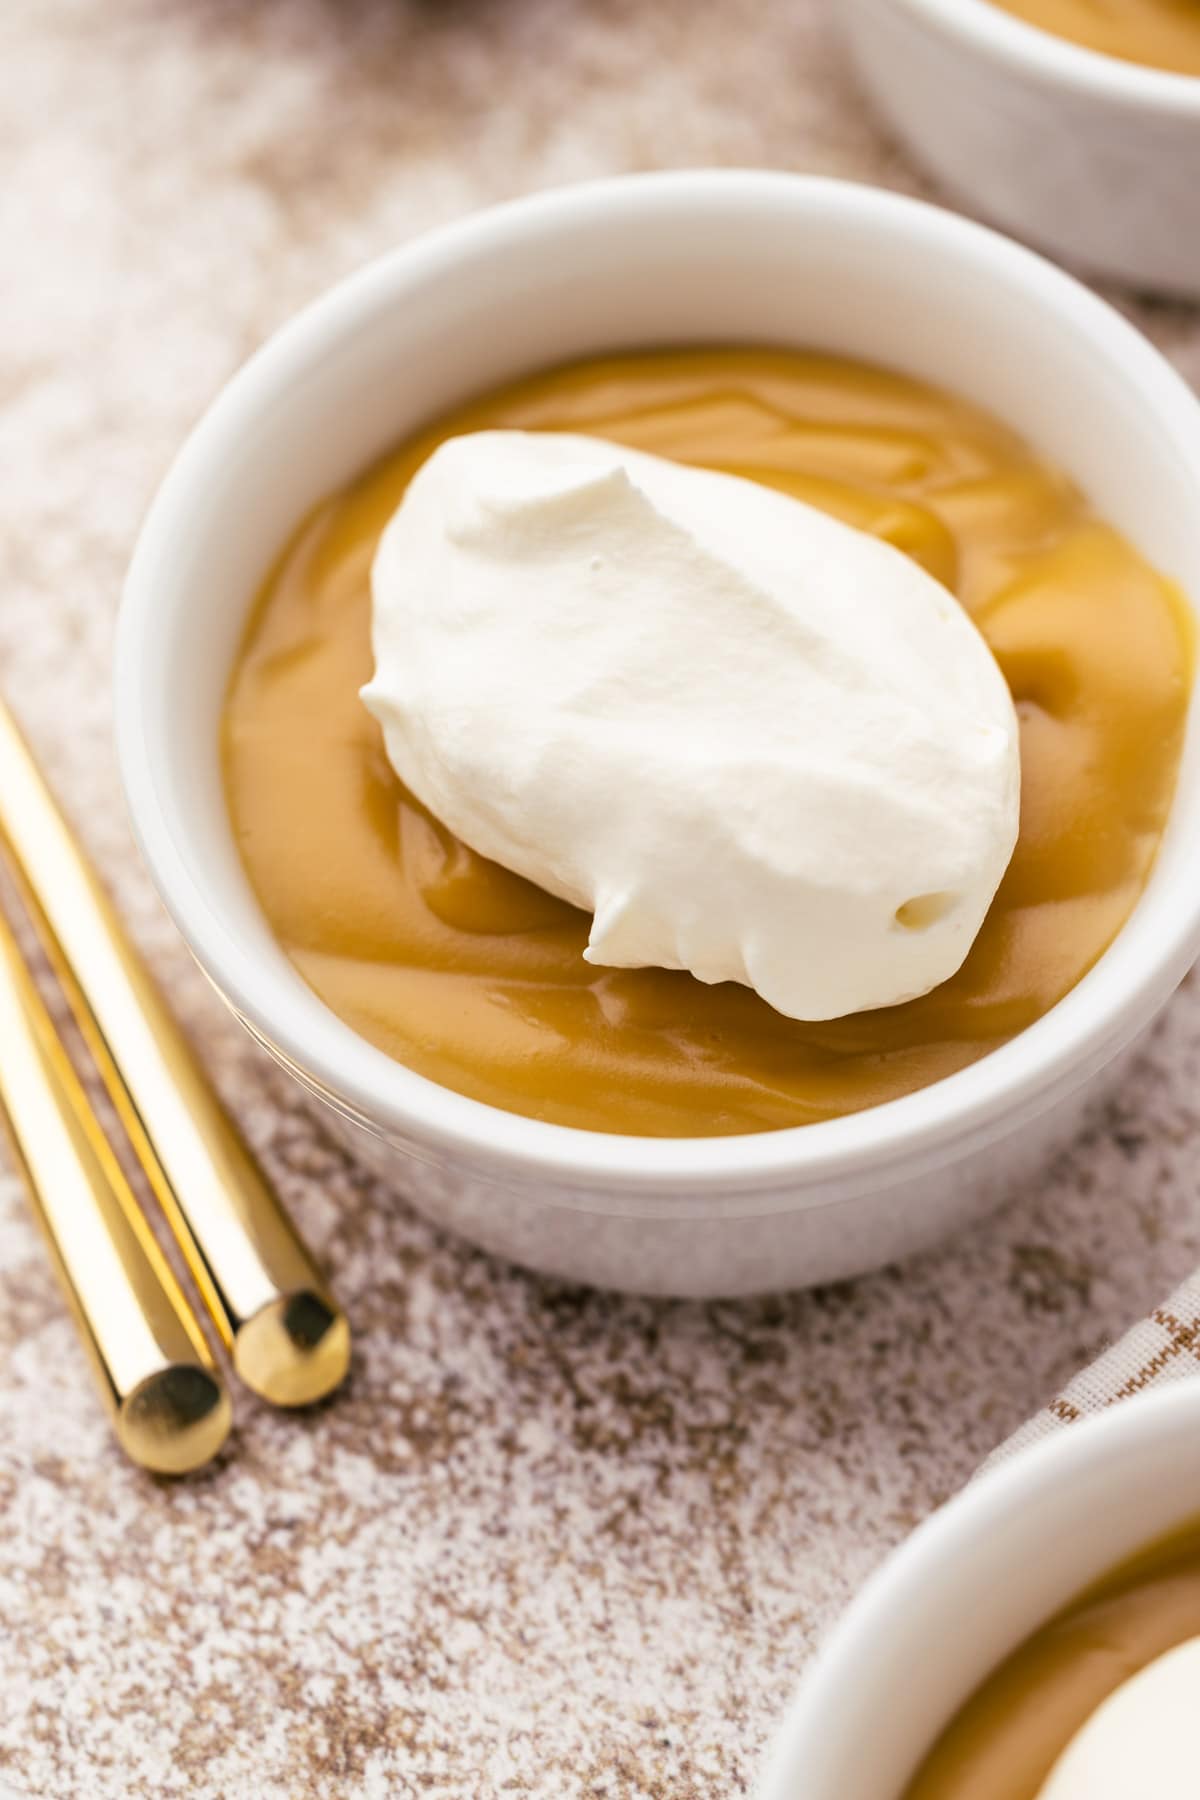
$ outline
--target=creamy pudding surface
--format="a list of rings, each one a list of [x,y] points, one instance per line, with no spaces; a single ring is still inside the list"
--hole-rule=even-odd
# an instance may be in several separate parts
[[[1177,1765],[1180,1736],[1194,1738],[1194,1695],[1184,1723],[1175,1713],[1157,1717],[1151,1705],[1110,1736],[1104,1772],[1082,1776],[1078,1787],[1063,1753],[1101,1722],[1101,1710],[1135,1677],[1151,1671],[1159,1658],[1200,1637],[1200,1527],[1199,1523],[1142,1553],[1088,1590],[1018,1648],[973,1695],[942,1736],[904,1796],[904,1800],[1108,1800],[1111,1792],[1136,1800],[1175,1792],[1182,1798],[1196,1791],[1196,1767]],[[1140,1736],[1144,1779],[1131,1788],[1119,1779],[1120,1769],[1138,1765],[1138,1748],[1129,1735]],[[1170,1787],[1159,1787],[1164,1755],[1173,1766]]]
[[[1200,0],[992,0],[993,4],[1053,34],[1114,57],[1178,73],[1200,76]]]
[[[1171,806],[1187,707],[1191,655],[1183,600],[1054,472],[1008,431],[960,400],[868,366],[797,352],[715,349],[605,358],[554,370],[483,398],[422,432],[315,511],[285,549],[256,604],[228,689],[223,750],[230,814],[249,876],[278,939],[313,989],[355,1030],[399,1061],[447,1087],[518,1113],[579,1127],[648,1135],[712,1135],[781,1128],[849,1113],[915,1090],[979,1058],[1042,1016],[1089,970],[1129,915],[1145,883]],[[776,488],[899,547],[961,600],[995,656],[1016,704],[1021,740],[1021,816],[1017,850],[960,972],[919,999],[814,1025],[788,1018],[732,980],[711,987],[676,969],[600,967],[584,961],[589,915],[467,849],[399,784],[359,691],[372,675],[370,570],[380,538],[412,476],[447,437],[494,428],[581,433]]]

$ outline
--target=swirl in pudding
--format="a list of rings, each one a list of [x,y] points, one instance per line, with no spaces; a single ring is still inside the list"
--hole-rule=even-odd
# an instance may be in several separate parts
[[[874,367],[800,352],[715,348],[604,358],[556,369],[483,398],[425,429],[316,510],[287,545],[259,598],[235,665],[224,717],[224,762],[231,819],[250,880],[281,945],[322,999],[368,1041],[439,1084],[520,1114],[598,1131],[689,1137],[771,1130],[847,1114],[911,1092],[974,1062],[1043,1016],[1089,971],[1129,916],[1147,880],[1168,816],[1182,746],[1191,672],[1186,608],[1176,590],[1012,432],[956,398]],[[973,947],[957,974],[917,1000],[816,1024],[790,1019],[736,981],[708,986],[682,970],[605,968],[585,961],[589,915],[468,849],[400,785],[359,691],[372,675],[370,574],[377,545],[412,476],[446,438],[490,428],[583,433],[683,463],[739,475],[804,501],[905,551],[959,599],[991,648],[1015,701],[1020,730],[1021,808],[1017,848]]]

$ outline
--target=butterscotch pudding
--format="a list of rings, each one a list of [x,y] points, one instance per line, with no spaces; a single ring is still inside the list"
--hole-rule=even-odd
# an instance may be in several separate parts
[[[995,4],[1030,23],[1086,47],[1120,59],[1187,75],[1200,76],[1200,0],[991,0]]]
[[[602,359],[556,370],[484,398],[432,426],[319,508],[285,549],[257,604],[228,690],[224,751],[229,805],[242,856],[269,922],[297,967],[326,1003],[370,1042],[444,1086],[519,1113],[594,1130],[689,1136],[770,1130],[845,1114],[912,1091],[972,1062],[1034,1022],[1076,984],[1111,942],[1141,894],[1167,818],[1181,749],[1190,675],[1183,605],[1169,585],[1093,513],[1073,486],[1005,429],[958,400],[881,370],[810,354],[719,349]],[[360,691],[372,679],[371,571],[382,536],[414,476],[445,441],[488,430],[570,433],[762,485],[896,547],[941,585],[922,617],[959,630],[942,589],[957,597],[989,646],[1015,704],[1020,734],[1020,831],[1003,879],[958,971],[908,1002],[831,1017],[790,1017],[739,979],[715,981],[713,968],[622,967],[584,960],[594,919],[569,901],[470,849],[400,783]],[[968,869],[961,884],[917,882],[886,921],[900,963],[914,934],[950,929],[938,910],[970,887]],[[498,736],[496,764],[535,797],[542,789]],[[716,866],[690,897],[698,929],[725,873]],[[739,635],[730,630],[708,652],[738,679]],[[838,948],[796,938],[814,981]],[[700,728],[672,736],[679,757],[693,756]],[[999,762],[979,793],[1002,795]],[[469,613],[470,583],[446,601]],[[946,809],[965,844],[971,822]],[[700,809],[711,796],[680,781]],[[912,653],[897,636],[894,663]],[[883,767],[886,746],[865,751]]]
[[[1141,1800],[1162,1793],[1190,1794],[1197,1788],[1194,1722],[1196,1696],[1200,1691],[1200,1525],[1150,1549],[1095,1585],[1020,1646],[977,1691],[950,1724],[906,1792],[905,1800]]]

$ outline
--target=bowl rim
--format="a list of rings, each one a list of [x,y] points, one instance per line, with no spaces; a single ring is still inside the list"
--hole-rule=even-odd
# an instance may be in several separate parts
[[[1200,117],[1200,76],[1126,60],[1073,41],[1004,10],[992,0],[886,0],[890,4],[1003,63],[1016,72],[1059,85],[1084,98],[1188,118]]]
[[[148,690],[141,666],[149,624],[170,589],[174,527],[250,422],[300,375],[415,281],[448,275],[461,258],[569,226],[607,226],[615,219],[701,217],[715,204],[775,211],[793,229],[812,216],[851,216],[857,228],[904,236],[918,252],[964,257],[1091,336],[1146,406],[1169,424],[1200,489],[1200,402],[1155,348],[1108,304],[1033,251],[941,207],[859,183],[770,171],[702,169],[616,177],[555,188],[467,215],[383,254],[324,293],[276,331],[223,388],[181,447],[148,511],[129,568],[117,629],[115,680],[117,756],[134,834],[164,903],[202,968],[252,1032],[334,1108],[395,1144],[485,1170],[492,1180],[560,1184],[563,1204],[585,1206],[585,1195],[626,1190],[691,1212],[700,1196],[773,1192],[776,1207],[834,1203],[849,1184],[891,1184],[935,1168],[1040,1116],[1107,1063],[1151,1017],[1200,951],[1200,828],[1169,894],[1144,895],[1134,916],[1154,904],[1156,930],[1140,933],[1141,967],[1128,941],[1132,918],[1100,963],[1044,1018],[976,1063],[923,1089],[849,1116],[780,1130],[723,1137],[657,1138],[596,1132],[511,1113],[450,1090],[400,1065],[360,1037],[317,999],[296,970],[285,977],[263,969],[221,917],[184,819],[167,806],[141,697]]]
[[[1160,1391],[1130,1396],[1102,1412],[1056,1429],[1054,1435],[1013,1451],[1008,1459],[986,1468],[921,1523],[876,1568],[840,1616],[805,1673],[770,1744],[753,1800],[791,1800],[803,1791],[798,1777],[821,1742],[825,1721],[838,1714],[847,1693],[873,1658],[873,1648],[922,1619],[923,1603],[946,1569],[961,1565],[981,1542],[1002,1541],[1005,1527],[1016,1512],[1033,1513],[1049,1498],[1070,1485],[1091,1493],[1116,1461],[1136,1464],[1146,1448],[1200,1428],[1200,1378],[1185,1374]],[[1106,1571],[1100,1569],[1077,1584],[1079,1593]],[[1026,1636],[1059,1609],[1052,1605],[1041,1620],[1030,1623]],[[958,1708],[951,1707],[942,1723],[948,1723]]]

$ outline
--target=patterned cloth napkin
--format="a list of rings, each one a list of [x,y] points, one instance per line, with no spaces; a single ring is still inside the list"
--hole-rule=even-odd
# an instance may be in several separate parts
[[[1196,1271],[1160,1306],[1111,1345],[1095,1361],[1080,1371],[1052,1400],[1004,1443],[984,1467],[1081,1420],[1099,1413],[1116,1402],[1195,1374],[1200,1366],[1200,1270]]]

